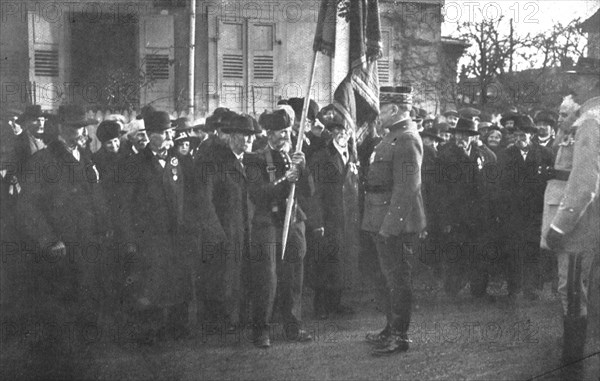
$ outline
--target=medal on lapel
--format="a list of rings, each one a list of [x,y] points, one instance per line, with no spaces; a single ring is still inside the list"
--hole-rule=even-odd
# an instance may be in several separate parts
[[[173,177],[173,181],[177,181],[178,179],[178,170],[177,168],[178,164],[178,160],[176,157],[172,157],[170,161],[170,165],[172,166],[171,170]]]

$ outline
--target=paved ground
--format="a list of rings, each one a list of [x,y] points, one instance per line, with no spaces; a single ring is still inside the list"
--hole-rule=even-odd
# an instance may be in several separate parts
[[[371,293],[354,294],[348,302],[358,310],[353,317],[325,321],[307,320],[306,327],[315,337],[314,342],[306,344],[290,342],[285,338],[280,327],[273,327],[273,346],[267,350],[255,349],[248,339],[249,331],[241,331],[233,335],[208,334],[199,326],[193,337],[182,341],[169,341],[150,347],[142,347],[116,339],[113,327],[98,335],[99,339],[69,359],[59,356],[49,368],[55,378],[72,377],[78,379],[144,379],[175,379],[190,380],[203,379],[344,380],[348,379],[375,380],[397,379],[416,380],[489,380],[537,379],[545,380],[564,379],[572,373],[555,370],[559,363],[559,345],[562,328],[560,307],[554,294],[547,287],[541,301],[529,302],[520,299],[515,306],[508,306],[500,300],[493,304],[473,301],[465,290],[452,302],[435,289],[420,288],[417,293],[418,304],[414,314],[410,335],[413,342],[409,352],[387,358],[375,358],[369,355],[370,346],[363,341],[365,331],[381,328],[384,323],[383,316],[377,312]],[[23,343],[4,343],[1,358],[0,379],[29,378],[35,375],[29,370]],[[600,355],[594,355],[585,361],[585,379],[597,380],[600,373]],[[600,340],[590,339],[585,353],[599,353]],[[305,316],[311,313],[307,299]]]

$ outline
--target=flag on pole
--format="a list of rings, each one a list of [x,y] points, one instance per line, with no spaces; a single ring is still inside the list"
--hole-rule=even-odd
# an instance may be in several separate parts
[[[331,57],[335,57],[336,25],[339,16],[349,23],[349,71],[346,77],[335,90],[333,104],[337,111],[343,116],[347,123],[355,132],[357,126],[373,121],[379,115],[379,84],[377,68],[377,61],[382,55],[382,42],[380,25],[378,0],[322,0],[313,49]]]

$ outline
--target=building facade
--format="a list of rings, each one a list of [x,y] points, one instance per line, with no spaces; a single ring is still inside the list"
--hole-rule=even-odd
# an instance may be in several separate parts
[[[28,0],[20,2],[2,2],[0,45],[2,88],[2,107],[20,108],[29,103],[41,104],[44,109],[53,110],[66,103],[83,103],[92,109],[136,109],[145,104],[172,111],[182,111],[189,105],[188,94],[190,31],[190,0],[104,0],[72,2],[58,2],[46,0]],[[227,1],[223,0],[197,1],[195,37],[194,102],[198,114],[205,114],[222,105],[239,112],[259,113],[272,107],[280,99],[305,95],[311,61],[313,41],[320,1],[292,1],[258,2],[247,0]],[[431,112],[439,110],[444,72],[440,58],[443,52],[441,33],[441,0],[401,1],[380,1],[384,56],[378,63],[381,85],[412,84],[417,91],[416,102]],[[338,54],[334,59],[319,54],[312,96],[322,105],[329,103],[336,86],[347,72],[348,62],[343,47],[347,43],[348,27],[342,22],[337,22]]]

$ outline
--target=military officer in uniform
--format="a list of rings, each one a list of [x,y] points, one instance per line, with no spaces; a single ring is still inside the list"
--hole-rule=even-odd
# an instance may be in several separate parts
[[[380,96],[381,112],[379,117],[383,128],[389,129],[389,132],[377,146],[372,155],[367,180],[362,229],[371,233],[376,244],[380,268],[386,284],[382,297],[386,309],[387,325],[381,332],[367,334],[367,341],[376,345],[373,355],[386,355],[406,351],[409,347],[408,330],[410,322],[412,300],[411,269],[407,256],[411,254],[411,248],[416,247],[415,241],[426,225],[425,214],[421,192],[421,170],[423,150],[422,141],[415,124],[410,118],[410,111],[412,107],[412,87],[382,87]]]
[[[573,100],[581,106],[577,114],[571,113],[576,119],[567,133],[557,137],[559,147],[555,163],[555,178],[549,182],[545,194],[545,206],[543,220],[541,246],[557,252],[559,273],[558,292],[562,302],[564,327],[563,338],[563,361],[567,364],[583,360],[588,318],[590,274],[594,261],[597,260],[600,244],[600,199],[600,59],[581,58],[575,67],[574,90]],[[574,105],[568,100],[561,105],[559,123],[569,125],[569,104]]]

